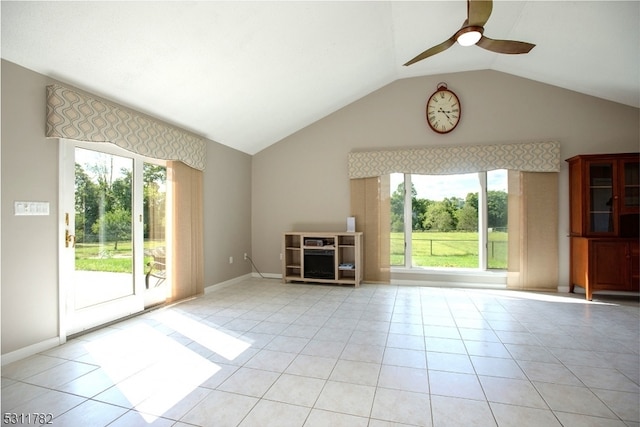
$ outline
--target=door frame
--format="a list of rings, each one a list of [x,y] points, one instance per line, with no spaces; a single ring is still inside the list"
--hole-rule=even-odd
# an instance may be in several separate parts
[[[64,344],[68,335],[79,333],[144,310],[144,256],[143,227],[135,225],[143,222],[143,199],[142,194],[143,179],[142,156],[136,155],[109,143],[96,143],[59,139],[59,211],[58,266],[59,274],[59,341]],[[73,277],[75,270],[75,252],[70,248],[65,246],[65,233],[75,234],[75,151],[76,147],[129,158],[133,159],[132,190],[133,204],[132,209],[133,239],[133,279],[134,289],[133,294],[94,306],[78,310],[72,305],[74,289]],[[69,213],[68,225],[65,217]]]

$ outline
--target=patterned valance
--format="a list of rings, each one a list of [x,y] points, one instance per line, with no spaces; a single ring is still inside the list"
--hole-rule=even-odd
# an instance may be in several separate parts
[[[178,160],[198,170],[204,170],[206,153],[205,140],[181,129],[113,104],[102,101],[65,87],[51,84],[47,89],[47,116],[46,137],[68,139],[93,142],[109,142],[134,153],[153,158],[168,160]]]
[[[350,179],[380,176],[392,173],[408,173],[437,175],[442,174],[455,174],[468,173],[500,169],[516,170],[528,172],[558,172],[560,168],[560,143],[554,141],[527,143],[486,145],[434,147],[427,147],[407,149],[354,152],[349,153],[348,162]]]

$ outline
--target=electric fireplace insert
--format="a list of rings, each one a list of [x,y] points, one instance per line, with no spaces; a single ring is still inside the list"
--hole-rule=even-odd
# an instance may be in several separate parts
[[[304,252],[304,278],[326,279],[335,280],[335,250],[324,250],[306,249]]]

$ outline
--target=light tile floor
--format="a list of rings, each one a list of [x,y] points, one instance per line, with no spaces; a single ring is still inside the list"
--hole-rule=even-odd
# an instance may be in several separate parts
[[[599,297],[592,303],[577,295],[386,285],[364,285],[359,288],[280,283],[274,280],[248,279],[240,283],[170,307],[159,309],[73,339],[65,345],[2,367],[2,413],[24,414],[23,425],[50,420],[33,414],[51,414],[53,425],[62,426],[327,426],[538,426],[640,426],[640,318],[637,298]]]

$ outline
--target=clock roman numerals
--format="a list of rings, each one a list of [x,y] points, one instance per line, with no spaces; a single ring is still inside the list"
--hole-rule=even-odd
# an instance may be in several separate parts
[[[435,131],[442,134],[452,131],[457,125],[460,119],[460,114],[461,110],[459,100],[455,94],[451,90],[446,89],[446,85],[441,85],[429,98],[427,102],[426,115],[429,126]]]

